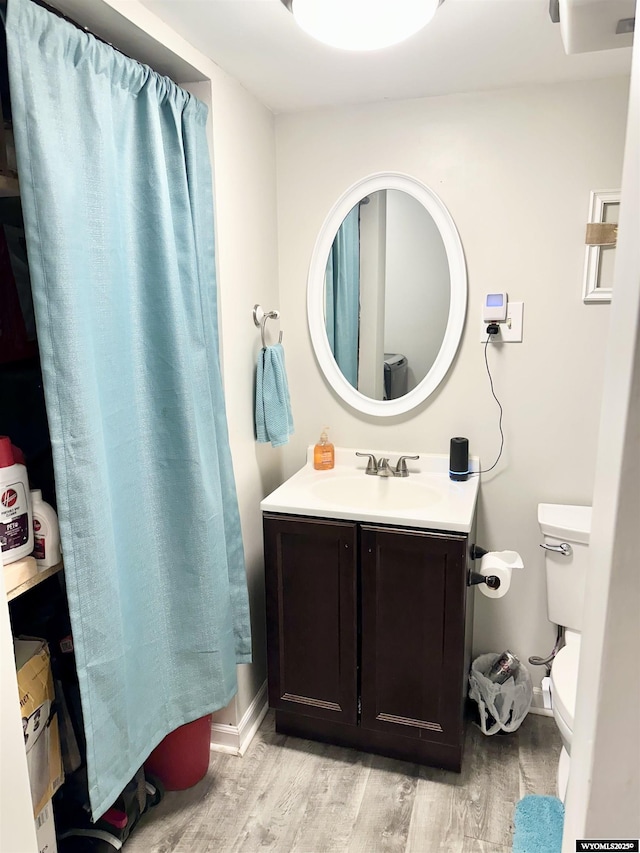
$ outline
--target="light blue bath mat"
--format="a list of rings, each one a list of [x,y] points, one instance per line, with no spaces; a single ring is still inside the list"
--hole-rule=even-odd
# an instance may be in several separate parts
[[[527,795],[516,804],[514,818],[513,853],[561,853],[563,825],[564,819],[564,806],[558,798],[551,796]]]

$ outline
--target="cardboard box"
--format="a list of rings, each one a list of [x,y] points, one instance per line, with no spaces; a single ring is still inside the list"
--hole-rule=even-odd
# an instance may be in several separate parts
[[[64,781],[57,717],[54,707],[54,688],[47,641],[37,639],[14,640],[19,696],[34,813],[37,817]]]
[[[11,593],[14,589],[26,581],[38,575],[38,567],[35,558],[29,556],[2,566],[4,578],[5,590],[7,594]]]
[[[36,834],[38,849],[38,853],[57,853],[57,846],[52,804],[50,799],[44,806],[38,815],[35,820]]]

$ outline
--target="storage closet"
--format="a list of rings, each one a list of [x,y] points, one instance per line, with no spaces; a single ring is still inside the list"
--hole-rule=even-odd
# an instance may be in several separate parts
[[[2,692],[4,697],[17,697],[13,669],[13,652],[9,622],[9,609],[11,614],[13,632],[24,631],[31,634],[42,633],[41,627],[30,627],[38,624],[31,618],[41,605],[45,608],[44,620],[53,613],[57,638],[67,640],[66,625],[60,619],[60,614],[67,612],[66,597],[64,593],[64,578],[65,574],[74,616],[75,637],[78,662],[82,662],[82,637],[84,625],[88,626],[87,633],[107,639],[111,636],[116,636],[123,623],[126,627],[135,626],[136,622],[130,618],[131,613],[147,615],[150,611],[137,602],[133,603],[133,596],[126,597],[126,608],[94,606],[95,613],[90,613],[76,621],[77,611],[77,599],[76,595],[78,584],[87,578],[89,572],[93,570],[96,582],[87,583],[82,592],[87,592],[85,599],[91,604],[95,603],[96,587],[105,576],[103,559],[97,560],[96,555],[100,556],[104,552],[99,548],[93,548],[92,553],[75,559],[73,544],[67,544],[66,573],[59,570],[46,579],[39,577],[39,584],[30,588],[25,588],[19,596],[17,590],[12,601],[2,606],[4,610],[0,634],[0,651],[2,658]],[[161,65],[164,71],[173,77],[195,81],[193,87],[199,87],[209,104],[211,100],[210,74],[213,69],[196,52],[186,51],[187,57],[182,59],[183,46],[178,39],[168,38],[169,45],[165,47],[164,40],[167,36],[161,28],[154,25],[154,20],[149,20],[149,36],[141,35],[140,29],[127,22],[129,33],[124,37],[121,31],[115,41],[124,41],[128,50],[134,55],[138,50],[143,54],[142,58],[156,66]],[[39,285],[42,270],[51,271],[53,264],[44,266],[38,253],[34,247],[36,243],[35,235],[43,232],[39,230],[34,232],[34,240],[30,241],[31,261],[38,314],[43,351],[43,365],[47,383],[47,399],[52,430],[57,437],[54,441],[56,453],[56,463],[58,475],[58,492],[60,496],[60,514],[64,524],[66,519],[77,517],[75,511],[67,511],[62,508],[70,492],[64,485],[64,471],[73,469],[72,464],[66,468],[58,465],[58,449],[65,446],[65,442],[60,442],[59,421],[51,401],[50,390],[56,386],[69,389],[70,383],[57,381],[64,375],[65,366],[78,364],[73,358],[66,358],[69,351],[69,342],[66,337],[62,342],[61,356],[54,361],[49,356],[51,351],[47,343],[46,324],[40,311],[41,304],[40,297],[42,291]],[[34,839],[27,838],[26,844],[13,843],[12,837],[6,834],[12,824],[19,824],[26,828],[26,834],[23,838],[29,835],[27,823],[31,822],[31,829],[33,835],[33,816],[29,814],[31,806],[28,785],[27,783],[25,796],[26,767],[22,766],[23,773],[19,785],[16,773],[0,772],[0,849],[28,852],[36,849]],[[126,725],[119,725],[121,718],[118,711],[127,707],[124,702],[120,702],[116,699],[114,703],[117,709],[105,726],[103,718],[92,728],[90,722],[90,714],[85,705],[85,715],[88,738],[94,737],[94,741],[103,752],[108,751],[111,758],[136,764],[135,771],[144,759],[143,751],[124,748],[117,746],[119,734],[131,731]],[[86,21],[85,17],[85,8],[82,9],[83,21],[91,28],[108,37],[111,35],[109,27],[112,22],[108,20],[108,8],[100,0],[86,4]],[[24,104],[28,104],[28,93],[19,89],[19,81],[32,74],[34,67],[38,64],[37,57],[29,56],[34,60],[30,65],[26,59],[27,51],[17,50],[11,54],[12,61],[19,57],[25,68],[25,76],[16,75],[12,80],[14,97],[18,109],[22,109]],[[7,753],[7,743],[17,758],[21,758],[24,765],[24,755],[18,756],[17,744],[24,754],[24,746],[22,742],[22,733],[19,729],[20,717],[18,702],[14,702],[11,711],[13,729],[7,736],[2,736],[2,748],[3,758]],[[42,386],[36,346],[35,351],[27,352],[24,357],[18,360],[20,369],[27,374],[29,381],[35,377],[35,387],[41,407],[41,414],[45,412],[42,396]],[[163,734],[166,730],[157,725],[151,725],[149,720],[153,715],[155,709],[162,707],[162,703],[155,700],[147,703],[150,715],[142,720],[142,714],[135,715],[135,722],[143,720],[140,728],[144,733],[145,738]],[[117,690],[112,688],[114,683],[117,688],[118,677],[127,671],[126,667],[114,665],[110,668],[106,666],[105,678],[101,679],[112,696],[117,696]],[[44,230],[50,227],[52,232],[60,225],[67,224],[67,232],[73,220],[73,209],[70,215],[67,209],[64,216],[47,215],[44,224]],[[142,673],[134,673],[131,677],[132,684],[145,686],[147,678],[156,690],[161,690],[161,678],[150,678],[151,668],[142,668]],[[113,790],[105,788],[103,799],[99,806],[94,806],[96,813],[101,813],[105,805],[110,805],[121,788],[114,785]],[[41,478],[37,482],[32,478],[31,486],[42,488],[44,498],[50,502],[55,501],[53,485],[53,473],[51,469],[51,485],[48,490]],[[19,137],[21,154],[29,149],[27,143],[35,138],[32,131],[26,143],[21,133],[25,133],[25,122],[16,122],[16,130]],[[37,151],[42,153],[31,158],[32,163],[38,164],[47,161],[47,137],[45,135],[42,143]],[[149,584],[146,577],[141,577],[139,585],[140,595],[146,597],[149,591],[158,588],[158,584]],[[32,210],[29,182],[25,177],[23,189],[25,210]],[[11,395],[18,407],[22,406],[30,396],[17,388]],[[166,658],[155,644],[155,662],[157,666],[164,667]],[[129,519],[137,519],[138,506],[130,510],[122,510],[122,517]],[[57,241],[59,247],[67,246],[72,243],[76,233],[67,234],[67,239],[62,238]],[[3,431],[9,433],[16,444],[25,441],[13,432],[13,427],[2,427]],[[47,233],[47,245],[52,247],[57,245],[55,233]],[[187,60],[195,58],[196,62],[201,63],[205,70],[201,71],[192,67]],[[49,199],[56,199],[56,204],[64,195],[64,186],[60,192],[50,194]],[[209,661],[213,661],[213,656],[199,655],[197,659],[207,666]],[[201,132],[199,138],[200,151],[206,150],[206,139]],[[4,406],[0,400],[1,414],[8,417],[11,410],[9,406]],[[70,437],[73,423],[62,431],[63,437]],[[62,312],[62,300],[48,302]],[[74,133],[80,132],[79,127],[70,121],[65,127],[71,127]],[[209,685],[209,680],[204,678],[192,679],[197,683]],[[29,423],[29,418],[22,415],[13,419],[25,423]],[[148,619],[154,631],[156,624],[163,624],[161,620]],[[119,302],[124,314],[129,314],[124,299]],[[48,151],[51,155],[60,150],[59,145],[53,145]],[[197,497],[197,501],[201,504],[200,491],[192,489],[191,494]],[[97,406],[85,407],[85,411],[92,412],[100,411]],[[68,526],[65,533],[68,542],[74,543],[74,535],[68,536]],[[144,566],[146,561],[135,556],[137,565]],[[58,92],[67,92],[67,88],[63,85],[55,87]],[[43,461],[47,455],[50,461],[50,450],[47,437],[47,453],[42,456]],[[94,245],[83,239],[77,243],[82,246]],[[166,726],[177,725],[186,720],[175,723],[170,718]],[[82,220],[83,224],[94,221],[86,215]],[[73,411],[73,400],[70,400],[71,405],[66,407],[65,412]],[[17,798],[21,799],[20,814],[16,806]],[[73,391],[68,394],[76,400],[81,400]],[[76,202],[75,196],[69,200],[71,208]],[[68,781],[63,785],[61,792],[67,791]],[[31,117],[38,115],[37,110],[31,109]],[[33,54],[37,54],[37,42],[34,42]],[[26,176],[30,179],[34,170],[30,169]],[[205,324],[206,329],[214,328],[214,324]],[[160,37],[154,35],[156,29],[160,29]],[[127,546],[126,553],[130,555],[133,550]],[[92,315],[95,318],[102,315],[94,311]],[[3,699],[3,713],[8,703]],[[44,183],[35,181],[36,186],[42,187]],[[118,257],[118,253],[111,253],[110,258]],[[199,595],[200,602],[206,600],[205,596]],[[67,316],[73,316],[73,311],[66,311]],[[11,28],[11,17],[9,33],[13,36],[14,32]],[[153,205],[148,205],[152,211],[158,209]],[[96,626],[100,622],[101,626],[99,631],[95,630]],[[192,709],[197,711],[200,707],[194,704]],[[108,727],[113,722],[114,733]],[[41,109],[40,116],[46,113],[46,109]],[[225,660],[230,661],[232,656],[226,655]],[[211,182],[205,181],[202,186],[208,186]],[[171,489],[165,489],[168,495],[172,494]],[[98,772],[98,777],[102,779],[105,775]],[[152,399],[151,394],[141,399]],[[65,642],[65,653],[70,643]],[[92,767],[96,768],[97,762],[93,760]],[[134,663],[138,664],[140,659],[138,655]],[[206,280],[213,280],[211,276],[206,275]],[[153,183],[147,182],[146,186],[152,187]],[[205,395],[199,395],[198,400],[203,399]],[[62,325],[58,324],[55,328],[62,329]],[[91,340],[96,340],[98,335],[94,335]],[[139,535],[138,540],[138,544],[143,540]],[[46,78],[42,87],[46,89]],[[110,334],[107,340],[114,340]],[[227,690],[226,683],[221,689]],[[122,280],[130,280],[125,275]],[[219,705],[224,705],[227,701],[222,701]],[[115,781],[120,785],[120,777]],[[17,2],[13,9],[19,8]],[[137,529],[141,526],[136,521]],[[68,704],[73,706],[73,699]],[[204,553],[212,553],[210,549]],[[132,335],[129,340],[135,340]],[[34,339],[30,344],[36,344]],[[181,352],[187,351],[182,347]],[[92,454],[89,459],[95,458]],[[132,728],[137,730],[135,724]],[[125,778],[130,779],[131,774]],[[198,529],[203,529],[200,524]],[[164,315],[170,315],[166,311]],[[188,691],[184,691],[185,697]],[[196,562],[191,560],[192,565]]]
[[[3,721],[0,743],[2,771],[0,782],[0,850],[86,850],[81,831],[89,819],[87,813],[86,747],[80,693],[62,559],[47,568],[38,567],[33,555],[2,566],[7,614],[6,627],[3,613],[1,634]],[[40,489],[43,500],[57,511],[54,469],[32,292],[13,135],[5,31],[0,27],[0,314],[0,435],[9,437],[13,446],[22,452],[31,490]],[[37,689],[36,714],[25,708],[25,692],[22,685],[21,651],[14,638],[28,638],[21,649],[34,638],[46,641],[53,684],[43,704]],[[138,789],[145,779],[142,770],[126,789],[128,796],[123,811],[132,830],[141,811],[157,803],[162,795],[162,788],[147,784],[144,795]],[[16,709],[24,732],[3,729],[9,712],[13,717]],[[56,848],[56,832],[72,829],[75,836]],[[39,738],[40,751],[24,749]],[[41,668],[37,674],[46,683],[46,674]],[[32,718],[38,731],[31,737]],[[25,753],[28,778],[23,774]],[[10,750],[16,759],[8,765]]]
[[[46,502],[56,507],[55,482],[30,282],[28,261],[12,130],[12,115],[8,81],[5,33],[3,28],[0,51],[0,435],[10,436],[11,443],[22,450],[31,488],[40,488]],[[5,703],[19,702],[11,637],[38,637],[47,641],[51,658],[59,732],[64,746],[67,770],[77,769],[82,762],[83,738],[79,693],[62,562],[39,571],[34,558],[30,557],[3,566],[3,582],[10,627],[3,652],[3,691]],[[3,782],[3,798],[7,797],[7,779],[11,786],[12,806],[12,812],[19,815],[23,803],[32,810],[32,793],[20,784],[21,775],[13,761]],[[33,777],[47,772],[32,757],[27,763],[33,792],[39,790]],[[35,740],[50,722],[34,721],[40,731],[31,735],[25,713],[20,711],[26,735]],[[18,841],[4,821],[2,844],[16,844],[5,849],[18,849]],[[51,806],[45,807],[37,814],[38,840],[42,846],[44,817],[50,814]],[[3,763],[7,757],[9,732],[2,731]],[[45,757],[49,748],[37,746]]]
[[[2,756],[0,842],[1,851],[46,850],[85,850],[89,842],[81,836],[89,819],[84,806],[88,806],[85,732],[62,558],[47,568],[37,565],[33,555],[3,565],[3,580],[8,620],[3,615],[1,636],[3,718],[0,745]],[[1,28],[0,58],[1,126],[0,143],[0,435],[9,437],[11,444],[23,454],[31,489],[40,489],[43,500],[57,511],[55,479],[31,284],[13,135],[5,33]],[[142,770],[128,787],[124,807],[129,831],[120,826],[121,812],[114,818],[125,839],[142,811],[156,804],[162,796],[162,787],[147,784],[144,795],[137,790],[144,775]],[[47,682],[43,659],[54,680],[43,695],[34,683],[34,708],[27,702],[22,665],[32,645],[38,666],[35,681]],[[11,732],[4,729],[7,717],[17,711],[23,729]],[[46,640],[49,656],[38,657],[36,640]],[[56,845],[56,834],[71,829],[73,837]],[[28,779],[23,771],[25,752]],[[16,758],[8,764],[10,750]],[[104,828],[97,822],[96,832]]]

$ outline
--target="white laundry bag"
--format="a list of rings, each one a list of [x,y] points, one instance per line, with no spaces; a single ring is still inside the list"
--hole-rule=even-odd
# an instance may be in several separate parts
[[[477,702],[479,711],[480,727],[484,734],[493,735],[499,731],[512,732],[519,728],[530,708],[533,694],[531,678],[526,668],[521,663],[514,677],[510,677],[502,684],[491,681],[486,674],[501,655],[494,653],[489,653],[480,656],[473,661],[469,677],[469,697]]]

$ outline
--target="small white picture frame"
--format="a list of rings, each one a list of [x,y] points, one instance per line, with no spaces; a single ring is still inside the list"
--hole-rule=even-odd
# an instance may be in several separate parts
[[[610,303],[612,296],[613,276],[615,253],[616,246],[609,246],[587,245],[586,249],[583,288],[583,302],[587,304],[592,303]],[[617,190],[595,190],[590,192],[590,197],[588,223],[617,223],[618,219],[621,191]]]

